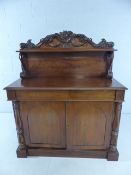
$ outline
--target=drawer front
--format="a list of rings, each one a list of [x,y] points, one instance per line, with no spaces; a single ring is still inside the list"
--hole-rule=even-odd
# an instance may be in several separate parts
[[[115,91],[99,91],[91,90],[89,91],[83,91],[69,92],[68,96],[69,100],[77,100],[81,101],[82,99],[82,101],[87,100],[96,100],[94,101],[99,100],[97,101],[103,100],[101,101],[106,100],[113,101],[115,97]]]
[[[33,91],[16,91],[16,99],[19,100],[28,101],[33,100],[33,101],[37,100],[44,101],[77,101],[84,101],[88,100],[95,101],[114,101],[115,99],[115,91],[111,90],[109,91],[99,90],[81,91],[76,90],[74,91],[35,91],[31,90]]]

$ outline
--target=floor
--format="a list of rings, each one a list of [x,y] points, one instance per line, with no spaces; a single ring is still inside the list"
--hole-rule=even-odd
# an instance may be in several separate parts
[[[12,113],[0,113],[0,175],[56,175],[131,175],[131,150],[130,152],[131,144],[131,115],[127,114],[122,114],[120,129],[118,143],[118,147],[120,155],[119,160],[118,162],[109,161],[102,159],[75,158],[58,158],[50,157],[52,158],[44,157],[35,157],[24,159],[18,159],[16,156],[15,152],[17,145],[17,139],[13,115]]]

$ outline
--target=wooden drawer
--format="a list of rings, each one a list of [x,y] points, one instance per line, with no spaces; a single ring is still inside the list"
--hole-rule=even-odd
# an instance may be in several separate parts
[[[71,91],[36,91],[30,90],[32,91],[16,91],[16,100],[22,101],[28,101],[33,100],[33,101],[37,100],[44,101],[74,101],[72,100],[77,101],[77,100],[79,101],[84,100],[84,101],[88,100],[97,101],[106,101],[106,100],[110,101],[114,101],[115,97],[115,91],[112,90],[110,91],[97,90],[97,91],[92,90],[88,91],[77,91],[79,90]]]
[[[86,100],[96,100],[94,101],[98,100],[98,101],[100,100],[104,101],[102,100],[109,100],[113,101],[115,97],[115,91],[102,91],[98,90],[98,91],[91,90],[89,91],[74,91],[72,92],[71,90],[68,94],[68,100],[83,100],[81,101]]]

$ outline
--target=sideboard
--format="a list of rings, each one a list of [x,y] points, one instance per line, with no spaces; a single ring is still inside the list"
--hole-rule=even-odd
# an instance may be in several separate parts
[[[25,43],[20,44],[19,56],[22,68],[19,79],[5,88],[7,92],[8,100],[12,100],[19,145],[17,149],[17,156],[21,158],[29,156],[54,156],[77,157],[104,158],[108,160],[118,160],[119,154],[117,148],[117,143],[122,103],[124,100],[124,95],[127,88],[113,78],[112,68],[115,48],[113,48],[114,44],[103,39],[97,44],[93,42],[91,38],[89,38],[82,34],[75,34],[70,31],[63,31],[65,32],[56,33],[42,38],[38,44],[34,44],[29,40]]]

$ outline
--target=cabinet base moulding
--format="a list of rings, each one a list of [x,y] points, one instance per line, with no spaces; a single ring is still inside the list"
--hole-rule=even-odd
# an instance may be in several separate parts
[[[17,157],[22,158],[26,158],[28,156],[40,156],[57,157],[70,157],[74,158],[72,157],[88,158],[98,158],[103,159],[107,158],[107,160],[112,160],[117,161],[118,159],[117,155],[119,155],[118,150],[116,155],[116,153],[109,154],[107,150],[83,150],[85,151],[78,150],[74,150],[60,149],[56,149],[40,148],[28,148],[26,152],[22,152],[24,151],[22,150],[18,152],[17,150]]]

